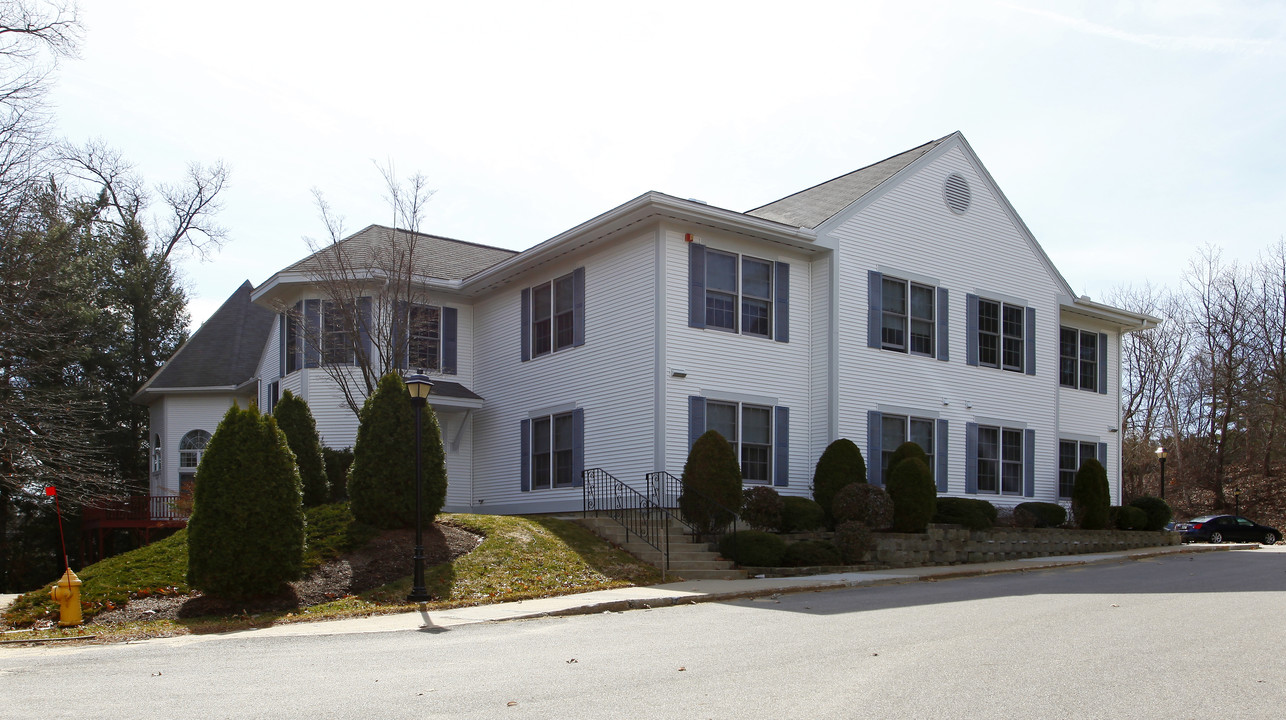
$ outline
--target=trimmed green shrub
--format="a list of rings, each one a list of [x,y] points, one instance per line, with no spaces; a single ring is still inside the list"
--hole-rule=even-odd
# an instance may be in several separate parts
[[[338,450],[323,446],[322,451],[330,492],[331,502],[339,502],[348,499],[347,488],[348,475],[353,462],[353,452],[351,448],[347,448]]]
[[[844,562],[851,564],[858,564],[865,560],[866,553],[874,549],[876,544],[870,527],[860,522],[850,521],[838,525],[836,529],[833,542],[839,551]]]
[[[1050,528],[1060,527],[1066,522],[1067,516],[1066,509],[1061,505],[1055,503],[1037,502],[1024,502],[1015,507],[1014,511],[1015,523],[1021,527]]]
[[[927,465],[917,458],[910,457],[897,464],[891,473],[887,485],[887,489],[894,506],[893,531],[923,533],[936,512],[936,486]]]
[[[260,414],[255,406],[243,410],[234,405],[225,415],[205,449],[196,473],[193,510],[188,525],[188,584],[212,596],[235,599],[271,594],[302,574],[305,543],[305,522],[299,473],[285,437],[271,416]]]
[[[1144,511],[1148,519],[1143,529],[1151,531],[1163,530],[1173,517],[1173,511],[1164,499],[1150,496],[1144,496],[1132,500],[1129,504]]]
[[[893,521],[893,503],[887,492],[882,488],[864,483],[852,483],[842,488],[836,494],[832,502],[834,521],[838,525],[854,521],[862,523],[873,529],[883,529],[891,526]]]
[[[936,500],[936,510],[932,522],[939,523],[958,524],[972,530],[985,530],[993,527],[997,516],[997,510],[990,502],[981,499],[942,497]]]
[[[1115,514],[1115,527],[1122,530],[1143,530],[1147,526],[1148,518],[1145,511],[1137,507],[1130,505],[1124,506],[1114,506]]]
[[[303,487],[304,507],[311,507],[327,503],[331,494],[319,438],[314,418],[306,402],[286,389],[272,412],[279,428],[285,433],[289,447],[294,454]]]
[[[928,457],[919,444],[911,441],[907,441],[898,446],[891,455],[888,466],[885,471],[887,473],[887,477],[891,477],[893,471],[899,463],[908,458],[914,458],[918,459],[928,467]]]
[[[727,525],[732,519],[731,515],[740,509],[742,501],[742,475],[735,453],[727,440],[715,430],[708,430],[697,439],[690,451],[681,476],[682,492],[678,500],[680,511],[687,522],[700,534],[709,534]]]
[[[833,566],[842,564],[842,558],[838,549],[831,542],[819,540],[808,540],[789,544],[786,548],[782,561],[783,565],[788,567]]]
[[[380,379],[376,390],[363,405],[354,451],[354,458],[347,487],[353,516],[360,521],[383,529],[413,527],[416,519],[415,510],[415,411],[403,380],[398,373],[389,373]],[[447,482],[444,451],[436,418],[431,406],[422,409],[421,444],[423,487],[423,516],[426,523],[433,521],[445,502]]]
[[[867,477],[866,466],[860,450],[851,440],[840,438],[831,443],[824,451],[815,466],[812,489],[813,497],[821,506],[827,518],[831,517],[832,504],[835,494],[844,486],[854,483],[866,483]]]
[[[782,524],[782,516],[784,505],[782,497],[773,488],[760,486],[744,490],[744,498],[740,514],[741,519],[753,529],[772,532],[780,531]]]
[[[722,556],[744,566],[763,567],[780,567],[786,550],[786,542],[777,535],[760,531],[749,530],[726,534],[720,541],[719,551]]]
[[[1072,493],[1073,512],[1078,527],[1085,529],[1103,529],[1109,526],[1108,508],[1110,504],[1110,490],[1105,469],[1096,459],[1091,458],[1084,461],[1075,475]]]
[[[786,496],[783,500],[782,523],[781,532],[806,532],[816,530],[825,526],[825,515],[820,504],[812,500],[800,497]]]

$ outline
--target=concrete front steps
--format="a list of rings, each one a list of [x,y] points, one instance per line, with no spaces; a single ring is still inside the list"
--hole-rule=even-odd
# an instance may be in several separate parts
[[[696,543],[681,524],[672,523],[668,529],[670,562],[667,575],[676,575],[687,580],[710,579],[744,579],[748,576],[744,570],[734,568],[734,562],[722,558],[711,547],[710,543]],[[626,538],[626,528],[611,518],[590,516],[585,518],[577,517],[571,519],[641,560],[660,568],[664,566],[664,555],[632,533]]]

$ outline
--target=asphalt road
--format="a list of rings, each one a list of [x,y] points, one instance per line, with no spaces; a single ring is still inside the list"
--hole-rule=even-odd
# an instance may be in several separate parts
[[[320,718],[964,718],[1276,718],[1286,709],[1286,621],[1286,546],[1270,549],[1161,557],[1139,561],[628,612],[463,626],[444,631],[273,638],[246,633],[83,648],[0,649],[0,718],[161,718],[209,717]]]

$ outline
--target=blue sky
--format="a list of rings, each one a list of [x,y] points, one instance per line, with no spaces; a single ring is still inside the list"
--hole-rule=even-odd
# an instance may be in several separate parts
[[[1099,300],[1122,284],[1176,286],[1189,260],[1208,242],[1232,259],[1248,260],[1286,233],[1286,156],[1279,135],[1286,122],[1286,6],[1276,2],[767,2],[537,3],[383,2],[246,2],[192,3],[97,0],[82,3],[87,35],[80,58],[62,63],[53,97],[59,133],[75,143],[97,137],[120,149],[150,181],[177,181],[188,162],[224,160],[233,171],[221,218],[231,241],[207,263],[190,256],[180,262],[198,324],[246,278],[256,284],[308,252],[304,238],[325,236],[310,191],[321,189],[352,231],[390,220],[376,163],[392,163],[399,174],[423,173],[436,191],[423,229],[436,234],[514,249],[526,248],[651,189],[743,211],[958,130],[963,133],[1072,287]]]

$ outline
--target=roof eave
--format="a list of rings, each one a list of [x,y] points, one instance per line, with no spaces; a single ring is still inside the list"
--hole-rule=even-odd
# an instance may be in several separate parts
[[[1163,320],[1147,314],[1134,312],[1095,302],[1083,296],[1069,301],[1065,298],[1060,301],[1060,308],[1117,326],[1124,332],[1142,331],[1154,328],[1161,324]]]

